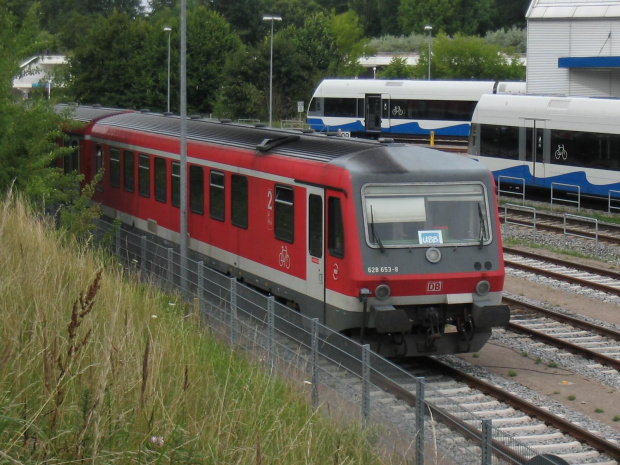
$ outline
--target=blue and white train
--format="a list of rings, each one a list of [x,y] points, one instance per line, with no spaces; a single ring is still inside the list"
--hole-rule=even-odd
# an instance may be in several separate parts
[[[466,139],[469,135],[471,116],[478,101],[483,94],[508,93],[525,93],[525,82],[463,81],[386,80],[363,79],[324,79],[315,91],[308,109],[307,122],[312,129],[322,132],[340,132],[347,136],[362,137],[429,136],[432,131],[438,137]]]
[[[533,188],[556,189],[588,196],[620,199],[620,100],[609,98],[566,97],[518,95],[483,95],[472,116],[471,131],[468,150],[469,156],[481,162],[493,172],[496,179],[503,176],[507,183],[521,184]]]

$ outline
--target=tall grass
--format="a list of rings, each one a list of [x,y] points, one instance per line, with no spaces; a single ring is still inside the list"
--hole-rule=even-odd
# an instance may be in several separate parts
[[[55,231],[41,217],[33,214],[22,200],[7,198],[0,205],[0,463],[96,463],[317,464],[384,463],[369,451],[373,448],[364,432],[356,426],[339,427],[315,412],[291,385],[267,377],[262,369],[216,342],[190,318],[185,318],[181,302],[170,305],[174,298],[125,275],[119,267]]]

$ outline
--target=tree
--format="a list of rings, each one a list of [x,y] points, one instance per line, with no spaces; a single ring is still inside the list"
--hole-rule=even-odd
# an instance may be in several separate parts
[[[416,71],[414,66],[408,65],[405,58],[394,56],[388,66],[378,73],[378,77],[385,79],[410,79],[416,77]]]
[[[79,178],[77,175],[65,176],[59,168],[55,168],[53,162],[59,158],[69,154],[72,149],[59,147],[58,141],[63,137],[61,130],[63,118],[55,112],[51,102],[45,99],[35,97],[27,101],[12,96],[12,80],[19,72],[19,62],[24,56],[28,56],[45,44],[38,41],[39,33],[36,5],[20,20],[0,2],[0,135],[0,192],[6,192],[10,189],[16,190],[39,204],[65,201],[74,189]]]
[[[142,51],[149,34],[149,25],[143,20],[130,18],[126,13],[115,12],[111,17],[100,17],[76,48],[70,62],[72,77],[72,88],[77,102],[91,103],[128,108],[137,108],[143,105],[145,92],[144,84],[141,80],[142,72],[153,70],[142,58]]]
[[[433,40],[431,67],[431,74],[434,79],[521,80],[525,80],[525,70],[518,62],[517,57],[511,58],[498,51],[497,47],[485,43],[483,39],[478,37],[464,36],[458,34],[452,39],[445,34],[441,34]],[[426,75],[428,68],[428,52],[423,50],[416,68],[416,76],[421,77]]]
[[[363,35],[363,30],[359,22],[359,18],[353,10],[337,15],[333,15],[331,19],[331,32],[334,37],[335,43],[335,47],[339,52],[332,63],[331,72],[333,76],[350,77],[360,74],[363,70],[357,61],[365,52],[368,41]]]
[[[423,33],[425,25],[432,25],[434,33],[444,32],[449,35],[460,33],[469,35],[478,34],[483,34],[493,26],[496,16],[496,12],[494,0],[401,0],[398,10],[398,20],[403,33],[408,34],[414,32]]]

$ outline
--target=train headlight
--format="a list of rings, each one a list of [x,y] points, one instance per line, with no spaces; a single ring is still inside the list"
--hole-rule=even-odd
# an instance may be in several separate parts
[[[485,280],[481,280],[476,286],[476,293],[481,296],[487,295],[491,287],[489,282]]]
[[[433,247],[426,250],[426,256],[427,260],[431,263],[438,263],[441,259],[441,253],[439,249]]]
[[[390,297],[391,293],[391,291],[390,287],[386,284],[380,284],[375,290],[375,297],[380,300],[384,300]]]

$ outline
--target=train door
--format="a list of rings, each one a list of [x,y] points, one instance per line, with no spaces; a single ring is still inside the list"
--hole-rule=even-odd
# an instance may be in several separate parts
[[[530,164],[531,162],[531,173],[535,184],[537,178],[545,178],[545,166],[544,161],[545,143],[544,139],[545,127],[545,120],[532,119],[526,121],[525,156],[526,161]]]
[[[366,94],[365,99],[365,130],[368,132],[380,132],[382,123],[382,100],[381,95],[371,94]]]
[[[310,317],[319,319],[324,322],[325,288],[324,268],[325,266],[325,253],[324,196],[324,190],[316,187],[307,186],[307,220],[306,224],[307,242],[307,256],[306,261],[307,265],[306,276],[307,287],[306,292],[308,297],[314,301],[309,310]],[[316,301],[321,302],[316,306]]]

